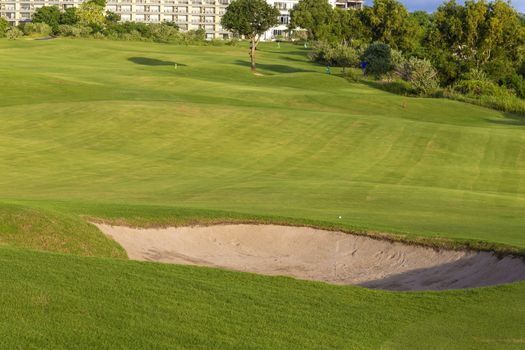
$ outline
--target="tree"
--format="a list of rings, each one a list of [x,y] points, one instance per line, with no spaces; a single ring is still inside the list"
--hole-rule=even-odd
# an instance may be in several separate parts
[[[301,0],[290,12],[291,19],[289,27],[292,31],[297,28],[301,28],[307,30],[310,38],[314,40],[326,40],[331,29],[330,25],[333,14],[333,10],[327,0]]]
[[[58,32],[58,27],[60,23],[60,19],[61,13],[58,7],[54,6],[44,6],[37,9],[34,13],[32,19],[32,23],[44,23],[50,26],[53,30],[53,32]]]
[[[0,38],[5,37],[8,27],[9,29],[9,24],[7,20],[1,17],[0,18]]]
[[[102,27],[105,22],[104,12],[104,8],[98,5],[94,2],[85,2],[78,7],[76,14],[78,18],[78,21],[81,25],[93,27]]]
[[[432,29],[427,47],[431,59],[440,72],[444,81],[450,83],[474,68],[490,70],[496,73],[503,67],[511,67],[515,70],[517,65],[523,58],[523,45],[525,45],[525,28],[521,25],[516,11],[505,2],[500,0],[488,4],[483,0],[467,0],[464,6],[457,4],[455,0],[451,0],[440,6],[435,14]]]
[[[91,0],[87,2],[94,4],[103,8],[105,8],[105,7],[107,3],[107,1],[105,0]]]
[[[363,55],[363,60],[367,63],[366,70],[366,74],[372,74],[376,76],[380,76],[387,73],[393,69],[391,50],[390,46],[388,44],[376,42],[370,45],[365,51]]]
[[[273,26],[278,25],[278,17],[280,13],[278,9],[269,5],[265,0],[233,0],[227,8],[225,13],[221,21],[221,25],[226,29],[245,37],[251,41],[250,48],[251,70],[256,72],[256,62],[255,58],[256,52],[256,48],[260,40],[261,35]]]
[[[411,51],[415,45],[416,28],[413,22],[409,20],[409,14],[406,8],[397,0],[374,0],[373,6],[365,8],[361,13],[361,19],[363,23],[370,31],[372,41],[384,42],[394,48],[406,51]]]
[[[63,25],[73,25],[77,23],[78,22],[78,18],[76,13],[77,9],[76,7],[70,7],[65,9],[65,11],[60,14],[59,22]]]
[[[431,31],[433,23],[433,16],[425,11],[415,11],[410,13],[408,19],[410,23],[410,27],[414,29],[413,34],[413,42],[412,53],[418,57],[422,57],[426,56],[425,43]]]
[[[331,41],[339,42],[339,43],[356,47],[363,43],[370,43],[370,34],[368,28],[365,27],[362,22],[358,11],[353,11],[343,10],[336,8],[333,12],[330,27]]]
[[[109,11],[107,11],[105,17],[107,23],[109,24],[113,24],[117,23],[121,20],[121,16],[119,14]]]

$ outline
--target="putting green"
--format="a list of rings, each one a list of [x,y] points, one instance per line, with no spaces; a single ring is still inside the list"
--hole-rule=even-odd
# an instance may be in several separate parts
[[[172,295],[167,292],[158,307],[172,322],[199,322],[210,337],[226,347],[290,347],[289,338],[297,346],[315,347],[325,340],[328,346],[403,348],[407,343],[419,348],[441,343],[442,347],[523,347],[525,330],[524,283],[473,291],[407,294],[375,292],[351,287],[331,287],[284,279],[248,276],[196,268],[183,268],[27,252],[23,247],[83,255],[122,256],[121,250],[83,224],[81,215],[141,226],[167,225],[193,221],[256,220],[303,223],[404,234],[410,237],[438,237],[503,244],[525,250],[525,120],[488,109],[443,99],[419,99],[397,96],[331,75],[307,60],[307,51],[299,46],[264,43],[258,53],[260,77],[250,74],[245,46],[177,46],[147,43],[57,39],[48,41],[0,41],[0,187],[0,242],[17,248],[0,248],[4,269],[24,271],[37,263],[39,276],[31,285],[27,301],[42,291],[50,301],[64,296],[51,288],[55,272],[64,288],[84,288],[86,281],[73,280],[73,286],[64,287],[71,273],[67,261],[84,273],[107,268],[125,276],[119,283],[133,283],[151,273],[161,281],[173,275],[170,286],[189,299],[179,308],[170,303]],[[222,303],[231,303],[232,318],[215,326],[202,320],[173,314],[211,301],[202,297],[209,285]],[[239,344],[234,341],[236,334],[247,334],[253,319],[235,314],[248,307],[237,300],[245,285],[269,332],[277,337],[275,343],[261,336]],[[37,304],[54,315],[54,326],[75,320],[76,307],[91,311],[91,302],[72,298],[58,309]],[[61,347],[74,330],[64,335],[49,330],[25,339],[26,343]],[[9,307],[21,318],[1,334],[23,332],[24,318],[38,325],[39,318],[22,305]],[[342,305],[354,300],[377,299],[375,304],[366,301],[350,314],[336,308],[316,320],[317,305]],[[107,339],[112,339],[115,323],[125,314],[138,317],[141,308],[131,309],[116,307],[101,325],[108,327]],[[110,305],[112,298],[101,291],[112,276],[97,273],[93,278],[101,305]],[[366,313],[370,327],[383,317],[385,330],[377,336],[355,324]],[[283,328],[272,323],[272,314],[281,315],[306,309]],[[5,270],[10,287],[0,287],[0,296],[24,287]],[[28,229],[27,217],[16,212],[38,211],[44,219]],[[191,296],[182,281],[193,273],[200,276]],[[182,328],[179,346],[187,346],[196,327]],[[283,288],[272,296],[272,306],[255,288]],[[170,335],[149,330],[159,346],[169,343]],[[230,291],[212,284],[223,277],[237,283]],[[159,291],[162,282],[137,283],[136,292],[149,288]],[[289,298],[275,304],[287,289],[300,296],[301,305]],[[35,231],[53,239],[36,240],[18,236]],[[151,319],[155,300],[139,299]],[[327,322],[322,331],[305,336],[306,330],[319,329],[319,322]],[[123,304],[131,301],[133,294],[121,295]],[[303,317],[310,322],[308,327],[294,322]],[[88,324],[82,324],[86,336],[93,334]],[[133,338],[147,323],[138,322]],[[72,234],[86,231],[86,240]],[[317,304],[324,292],[329,298]],[[315,288],[317,297],[307,300]],[[429,312],[426,320],[419,312]],[[194,345],[206,346],[196,339]]]

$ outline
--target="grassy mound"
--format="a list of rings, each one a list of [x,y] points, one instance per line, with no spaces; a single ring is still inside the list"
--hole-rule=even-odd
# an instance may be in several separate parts
[[[24,207],[17,205],[0,204],[0,245],[6,245],[31,249],[73,254],[77,255],[122,258],[126,257],[124,250],[117,244],[105,236],[95,227],[77,216],[46,210]]]

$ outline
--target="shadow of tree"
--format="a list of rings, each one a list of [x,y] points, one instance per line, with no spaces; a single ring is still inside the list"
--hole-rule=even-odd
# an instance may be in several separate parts
[[[176,64],[179,66],[187,66],[184,64],[178,63],[171,61],[166,61],[152,58],[144,57],[131,57],[127,59],[127,60],[136,64],[142,65],[153,66],[173,66]]]
[[[487,119],[487,121],[491,123],[504,125],[521,126],[525,126],[525,116],[509,113],[503,113],[504,118],[502,119],[494,120],[496,119]]]
[[[301,59],[285,56],[281,58],[288,61],[304,63],[311,63],[305,56],[305,59]]]
[[[290,66],[277,64],[269,64],[257,63],[257,68],[268,71],[276,73],[286,73],[309,72],[314,72],[316,71],[310,70],[308,70]],[[234,64],[242,66],[249,67],[251,66],[250,62],[246,61],[237,60]]]

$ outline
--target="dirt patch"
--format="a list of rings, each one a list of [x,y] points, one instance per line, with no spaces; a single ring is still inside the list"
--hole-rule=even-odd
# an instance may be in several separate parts
[[[337,284],[351,284],[380,289],[397,290],[438,290],[466,288],[508,283],[525,279],[525,264],[522,258],[510,256],[500,258],[489,252],[441,250],[374,239],[368,237],[302,227],[271,225],[225,225],[146,229],[139,229],[101,224],[95,225],[122,245],[131,259],[181,264],[206,266],[271,275],[282,275]]]

